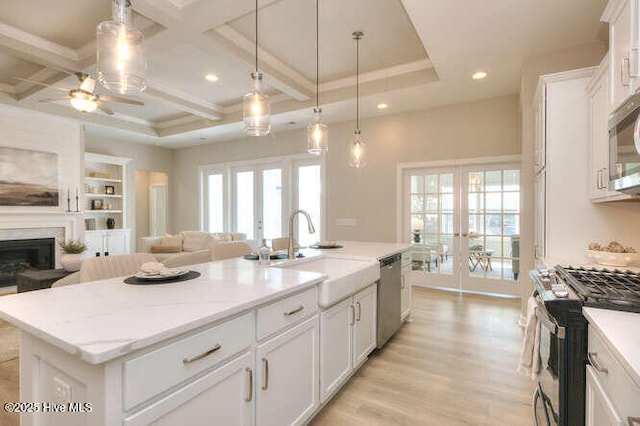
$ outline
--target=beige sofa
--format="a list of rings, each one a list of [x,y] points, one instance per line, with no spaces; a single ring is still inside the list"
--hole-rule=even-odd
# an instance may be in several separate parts
[[[162,262],[166,265],[170,265],[177,261],[184,264],[189,264],[189,258],[196,258],[201,259],[208,253],[208,260],[215,260],[215,253],[221,250],[213,250],[214,246],[222,244],[228,244],[246,240],[246,234],[240,233],[210,233],[199,231],[183,231],[176,235],[171,235],[151,237],[141,237],[138,252],[144,252],[153,254],[157,261]]]

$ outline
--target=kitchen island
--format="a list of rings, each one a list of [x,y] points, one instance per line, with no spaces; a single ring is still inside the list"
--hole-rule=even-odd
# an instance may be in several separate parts
[[[328,278],[326,274],[300,271],[293,267],[264,267],[243,258],[191,266],[202,276],[190,281],[144,286],[123,284],[124,277],[3,297],[0,301],[0,316],[21,328],[20,370],[21,376],[21,402],[34,404],[22,406],[21,424],[67,425],[158,424],[208,424],[212,419],[221,424],[298,424],[308,420],[320,407],[320,309],[318,305],[318,286]],[[374,340],[360,345],[367,350],[364,360],[375,344],[375,298],[359,299],[358,321],[353,320],[352,328],[362,320],[364,333],[358,334]],[[368,296],[375,292],[375,278],[360,294]],[[353,366],[346,379],[356,370]],[[374,260],[365,253],[364,259]]]

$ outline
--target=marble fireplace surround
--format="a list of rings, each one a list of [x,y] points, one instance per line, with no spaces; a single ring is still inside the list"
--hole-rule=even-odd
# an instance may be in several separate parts
[[[41,214],[0,214],[0,240],[15,240],[41,238],[55,238],[55,268],[61,268],[59,260],[61,253],[57,242],[68,239],[78,239],[83,240],[83,226],[80,226],[83,219],[82,215],[74,214],[43,213]]]

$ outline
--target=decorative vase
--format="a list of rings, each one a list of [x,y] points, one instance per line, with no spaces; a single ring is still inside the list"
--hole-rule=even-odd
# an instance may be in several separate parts
[[[107,225],[107,229],[114,229],[115,227],[115,219],[113,218],[107,218],[106,223]]]
[[[73,254],[65,253],[60,258],[60,262],[65,270],[69,272],[74,272],[79,270],[83,260],[83,256],[81,253]]]

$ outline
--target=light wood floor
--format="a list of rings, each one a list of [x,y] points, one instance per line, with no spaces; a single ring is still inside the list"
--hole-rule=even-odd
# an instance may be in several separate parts
[[[531,397],[533,392],[533,384],[529,378],[516,372],[523,331],[517,325],[520,313],[519,301],[414,288],[411,321],[403,326],[383,349],[374,353],[366,363],[312,422],[313,426],[361,425],[532,425]]]
[[[520,302],[509,300],[415,288],[411,322],[405,324],[383,349],[374,353],[369,360],[351,379],[327,406],[313,420],[313,426],[368,425],[532,425],[530,402],[534,384],[526,377],[516,372],[522,332],[518,325]],[[18,358],[0,363],[0,402],[19,401],[19,369]],[[19,426],[18,415],[5,413],[0,406],[0,426]]]

